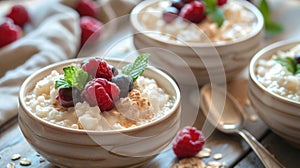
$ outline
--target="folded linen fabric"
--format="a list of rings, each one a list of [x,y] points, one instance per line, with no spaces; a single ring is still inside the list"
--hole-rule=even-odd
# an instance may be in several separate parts
[[[28,76],[41,68],[53,63],[75,57],[77,53],[79,45],[80,37],[79,16],[74,10],[62,4],[58,1],[42,1],[40,2],[28,7],[31,18],[31,27],[28,34],[19,40],[0,49],[0,125],[1,125],[14,116],[16,116],[18,111],[18,95],[20,86]]]

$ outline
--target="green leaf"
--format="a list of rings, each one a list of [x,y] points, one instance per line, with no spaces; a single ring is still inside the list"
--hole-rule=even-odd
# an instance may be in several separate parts
[[[89,77],[88,73],[84,71],[80,68],[73,66],[68,66],[63,68],[64,73],[64,77],[65,78],[57,80],[55,85],[57,89],[58,88],[66,88],[75,87],[81,90],[85,87],[84,86],[89,78]]]
[[[148,59],[150,55],[151,54],[140,54],[142,55],[138,56],[134,62],[123,67],[122,69],[122,73],[131,77],[133,81],[133,82],[143,73],[146,68],[148,64]]]
[[[58,80],[55,82],[55,87],[56,89],[61,88],[70,88],[71,87],[69,83],[64,80],[64,78],[62,78]]]
[[[265,26],[267,33],[273,34],[277,34],[282,32],[283,30],[282,26],[274,22],[272,22],[270,21],[266,23]]]
[[[225,16],[222,10],[218,8],[217,4],[217,0],[203,0],[203,3],[204,1],[206,7],[205,9],[205,13],[208,14],[212,21],[216,23],[219,26],[217,27],[221,27],[225,19]]]
[[[296,60],[290,57],[285,57],[287,58],[279,58],[275,59],[275,61],[282,65],[284,67],[290,72],[293,74],[295,74],[298,66],[297,67],[297,62],[295,61]]]
[[[261,12],[264,18],[265,22],[269,22],[270,18],[270,12],[271,14],[269,6],[266,0],[261,0],[258,6],[258,8]]]
[[[217,23],[218,27],[220,28],[222,25],[225,19],[225,17],[223,11],[219,9],[217,9],[211,13],[209,13],[209,17],[216,23]]]
[[[300,64],[297,64],[296,69],[295,75],[296,74],[300,74]]]

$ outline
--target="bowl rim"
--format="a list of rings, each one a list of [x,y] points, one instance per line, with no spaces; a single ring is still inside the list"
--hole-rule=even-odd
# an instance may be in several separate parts
[[[300,106],[300,102],[295,101],[279,95],[270,91],[268,91],[266,87],[261,83],[258,80],[255,74],[255,66],[262,56],[266,55],[269,52],[282,50],[280,49],[286,46],[300,44],[300,40],[298,39],[292,39],[290,40],[284,40],[273,43],[267,46],[262,49],[257,53],[254,56],[251,60],[249,66],[249,75],[250,79],[248,80],[252,80],[259,88],[261,90],[266,94],[270,96],[278,101],[282,102],[286,104],[290,104],[296,106]]]
[[[27,114],[31,118],[39,122],[39,123],[60,131],[78,134],[102,134],[104,135],[109,134],[124,133],[128,133],[140,130],[157,124],[160,122],[162,122],[174,114],[178,109],[181,110],[181,94],[178,86],[174,80],[164,72],[152,66],[148,65],[145,71],[147,70],[158,74],[162,77],[166,79],[173,87],[175,93],[174,97],[175,97],[174,105],[173,106],[168,113],[163,116],[152,121],[141,125],[136,127],[123,129],[112,130],[98,131],[94,130],[76,129],[62,126],[52,123],[41,118],[36,115],[30,111],[25,102],[25,97],[27,93],[25,93],[25,89],[28,85],[35,77],[44,72],[49,71],[50,74],[52,70],[57,70],[57,68],[64,65],[68,65],[74,63],[79,63],[86,59],[91,57],[87,57],[85,58],[80,58],[70,59],[59,62],[46,66],[27,77],[20,88],[18,99],[19,107],[23,109],[18,112],[22,111]],[[127,62],[122,60],[113,58],[103,60],[115,62],[125,63]]]
[[[244,7],[250,11],[254,14],[257,20],[257,25],[253,28],[256,28],[250,32],[251,33],[247,35],[231,41],[211,42],[206,43],[196,42],[184,42],[183,44],[170,41],[159,40],[159,39],[148,35],[144,33],[141,33],[148,38],[157,42],[176,46],[177,47],[187,47],[185,46],[194,47],[221,47],[235,45],[235,44],[243,42],[254,37],[259,34],[260,34],[261,31],[264,31],[264,20],[263,16],[259,10],[259,9],[249,2],[245,1],[237,1],[235,0],[232,2],[241,4]],[[145,27],[140,24],[138,17],[139,13],[143,10],[150,5],[152,5],[161,1],[162,0],[147,0],[140,3],[136,6],[133,9],[130,14],[130,22],[133,27],[140,32],[146,31],[149,32],[155,32],[152,30],[148,30],[144,28]]]

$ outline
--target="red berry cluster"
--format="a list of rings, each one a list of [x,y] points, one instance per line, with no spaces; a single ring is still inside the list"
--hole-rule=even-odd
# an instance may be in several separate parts
[[[178,158],[182,158],[191,157],[195,156],[203,147],[205,142],[205,138],[200,130],[198,130],[194,127],[186,126],[186,127],[179,131],[173,141],[172,146],[174,152]]]
[[[167,23],[169,23],[176,19],[178,16],[191,22],[195,23],[199,23],[205,19],[207,15],[205,12],[206,7],[205,2],[204,2],[201,0],[171,0],[171,6],[168,7],[164,10],[163,15],[163,20]],[[218,0],[217,3],[218,6],[222,6],[223,5],[228,1],[226,0]]]
[[[102,33],[102,31],[103,23],[96,19],[97,15],[97,4],[92,0],[79,0],[78,4],[76,5],[75,9],[81,17],[80,19],[81,37],[81,46],[83,46],[90,37],[92,37],[91,38],[90,42],[93,43],[100,37]]]
[[[13,5],[11,9],[6,15],[7,18],[4,23],[0,24],[0,48],[9,44],[17,40],[22,37],[22,29],[25,25],[27,23],[30,21],[30,17],[28,12],[26,8],[23,6],[19,4],[15,4],[17,5]]]

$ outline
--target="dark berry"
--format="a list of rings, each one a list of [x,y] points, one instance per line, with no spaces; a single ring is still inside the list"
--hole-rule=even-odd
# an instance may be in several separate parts
[[[79,14],[81,17],[84,16],[89,16],[95,18],[97,14],[97,7],[96,3],[92,0],[80,0],[75,8],[75,9]]]
[[[205,4],[203,2],[197,1],[193,1],[190,3],[185,5],[181,10],[180,15],[181,17],[190,21],[194,23],[199,23],[206,18],[205,9]]]
[[[29,14],[27,10],[23,5],[17,4],[13,6],[12,5],[11,11],[6,15],[7,17],[12,19],[16,25],[21,26],[19,27],[23,27],[26,23],[28,23],[30,19]]]
[[[300,64],[300,55],[296,55],[294,59],[296,60],[297,64]]]
[[[58,94],[56,98],[56,99],[60,105],[67,108],[68,107],[73,107],[76,103],[81,101],[80,91],[78,89],[74,88],[60,88],[58,92]]]
[[[226,4],[227,2],[227,0],[217,0],[217,4],[218,6],[222,6]]]
[[[196,1],[194,0],[180,0],[184,3],[189,3],[193,1]]]
[[[12,20],[8,18],[4,23],[0,24],[0,48],[9,44],[21,38],[22,34],[21,28],[17,25],[14,24]]]
[[[100,58],[90,58],[87,62],[82,65],[82,69],[88,73],[90,75],[95,78],[104,78],[108,80],[108,81],[112,81],[111,80],[113,76],[113,73],[111,68],[105,61]]]
[[[184,6],[184,2],[181,0],[171,0],[171,6],[177,8],[179,10]]]
[[[124,74],[120,75],[119,75],[112,78],[112,82],[116,84],[119,87],[120,91],[120,98],[123,98],[128,96],[128,92],[130,92],[133,88],[133,83],[132,78],[126,75],[122,75]]]
[[[99,110],[104,111],[111,110],[114,106],[114,101],[118,99],[120,92],[118,86],[113,83],[110,82],[103,78],[94,78],[94,79],[88,82],[85,87],[82,93],[82,95],[85,101],[91,106],[96,106],[96,105],[101,109]]]
[[[115,66],[109,65],[110,66],[112,70],[113,76],[117,76],[119,72],[118,72],[117,68],[113,67]]]
[[[96,19],[93,18],[88,16],[85,16],[80,18],[81,37],[81,46],[83,46],[87,41],[89,38],[89,43],[92,44],[94,44],[100,37],[102,33],[103,25],[101,22]]]
[[[167,7],[163,12],[163,20],[167,23],[169,23],[176,19],[178,15],[179,11],[177,8],[173,7]]]
[[[201,131],[196,129],[195,127],[186,126],[185,128],[178,132],[175,138],[172,143],[172,147],[174,152],[178,158],[182,158],[191,157],[195,156],[203,147],[205,142],[205,139]]]

